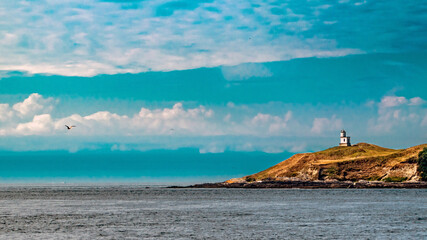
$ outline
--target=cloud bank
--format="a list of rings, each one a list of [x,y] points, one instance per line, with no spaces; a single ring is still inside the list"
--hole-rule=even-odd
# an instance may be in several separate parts
[[[27,0],[20,1],[1,1],[0,6],[0,14],[3,19],[0,23],[0,71],[20,71],[32,74],[49,74],[69,76],[92,76],[100,74],[134,73],[150,71],[164,71],[188,69],[254,62],[266,62],[308,57],[333,57],[364,52],[357,48],[337,46],[336,40],[319,34],[304,37],[304,33],[310,31],[328,8],[318,3],[309,2],[305,7],[272,1],[196,1],[87,1],[83,0],[69,1],[41,0],[36,2]],[[261,74],[269,74],[261,70]]]
[[[286,106],[274,103],[266,106],[228,104],[219,109],[202,106],[187,108],[183,102],[174,103],[171,107],[159,108],[142,107],[136,112],[129,114],[120,114],[103,110],[84,115],[76,113],[63,117],[58,117],[55,111],[61,104],[60,99],[46,98],[34,92],[22,101],[12,104],[0,104],[0,148],[27,150],[24,142],[38,140],[29,145],[34,150],[64,148],[71,151],[92,148],[105,144],[111,145],[111,150],[146,150],[158,148],[171,149],[186,147],[197,147],[202,152],[219,152],[227,150],[278,152],[307,150],[307,146],[327,144],[323,139],[331,139],[332,144],[337,137],[340,129],[345,128],[355,137],[372,136],[383,137],[397,135],[410,135],[414,139],[425,139],[427,112],[423,99],[418,97],[408,98],[401,96],[386,96],[373,104],[364,105],[357,108],[351,107],[340,114],[329,115],[330,110],[317,107]],[[277,112],[260,111],[260,109],[280,109],[289,109],[281,113]],[[370,116],[366,114],[366,108],[376,111]],[[77,125],[71,130],[67,130],[64,125]],[[9,141],[15,138],[20,139],[18,145]],[[48,143],[53,141],[62,145],[50,146]],[[361,118],[361,111],[366,115]]]

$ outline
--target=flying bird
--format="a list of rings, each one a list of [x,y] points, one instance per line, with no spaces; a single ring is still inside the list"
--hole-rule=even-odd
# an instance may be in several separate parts
[[[72,125],[74,126],[70,126],[66,125],[64,126],[69,130],[70,130],[75,127],[77,126]]]

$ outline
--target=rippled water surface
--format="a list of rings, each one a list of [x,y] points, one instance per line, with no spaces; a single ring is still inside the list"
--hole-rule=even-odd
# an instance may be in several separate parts
[[[340,189],[325,190],[269,189],[182,189],[148,188],[135,186],[35,187],[2,186],[0,190],[0,239],[92,239],[96,238],[115,239],[292,239],[427,239],[427,189],[410,189],[405,190],[389,189],[346,190]]]

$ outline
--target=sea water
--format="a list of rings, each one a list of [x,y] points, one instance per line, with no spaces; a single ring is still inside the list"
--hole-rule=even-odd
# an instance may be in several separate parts
[[[311,190],[289,189],[174,189],[133,185],[43,186],[16,186],[2,185],[0,189],[0,239],[194,239],[427,239],[427,189],[325,189]]]
[[[72,153],[58,151],[44,152],[0,152],[0,184],[5,183],[61,183],[114,182],[138,183],[142,182],[152,184],[156,183],[165,184],[188,184],[224,181],[231,178],[240,177],[261,171],[278,163],[289,157],[291,153],[280,153],[276,154],[257,152],[200,153],[198,149],[190,149],[166,150],[154,150],[142,152],[134,151],[116,152],[106,151],[83,151]]]

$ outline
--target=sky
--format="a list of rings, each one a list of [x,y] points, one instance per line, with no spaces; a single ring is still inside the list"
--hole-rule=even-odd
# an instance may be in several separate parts
[[[257,1],[229,0],[178,1],[100,0],[19,0],[21,1],[0,1],[0,151],[24,152],[29,151],[65,151],[71,153],[86,151],[125,152],[163,150],[196,149],[200,154],[232,152],[294,153],[316,151],[338,145],[340,130],[345,128],[353,143],[367,142],[390,148],[405,148],[427,142],[427,6],[426,1],[321,0]],[[78,126],[69,131],[63,125]]]

